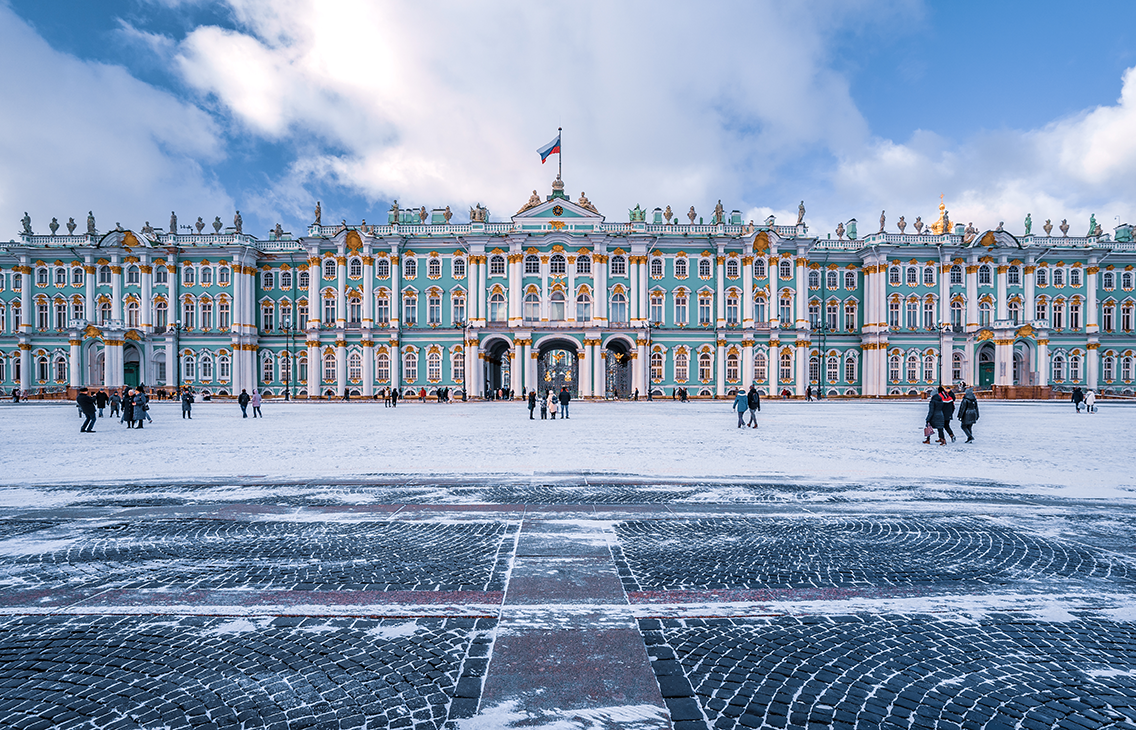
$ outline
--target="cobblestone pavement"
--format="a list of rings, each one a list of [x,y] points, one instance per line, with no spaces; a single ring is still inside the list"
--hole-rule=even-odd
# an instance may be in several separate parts
[[[0,728],[441,728],[552,727],[558,730],[761,728],[1136,728],[1136,505],[1023,497],[979,485],[878,487],[555,479],[476,484],[419,482],[155,485],[0,489]]]

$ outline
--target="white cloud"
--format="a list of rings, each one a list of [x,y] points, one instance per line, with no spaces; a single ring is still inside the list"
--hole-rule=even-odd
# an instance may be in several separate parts
[[[780,166],[816,146],[846,153],[867,140],[867,127],[851,99],[845,79],[826,66],[827,42],[839,20],[853,13],[891,12],[879,3],[825,3],[805,9],[772,2],[748,2],[696,7],[680,3],[534,4],[518,0],[485,5],[460,2],[343,2],[228,0],[242,31],[199,27],[181,43],[177,64],[186,82],[214,98],[248,131],[274,140],[318,140],[327,152],[302,153],[292,171],[304,179],[338,183],[376,200],[397,197],[403,204],[426,205],[486,203],[498,218],[512,214],[533,187],[546,193],[556,169],[539,165],[535,150],[564,125],[565,175],[570,193],[584,191],[613,219],[637,203],[687,209],[692,203],[705,214],[719,197],[727,207],[745,209],[762,201],[744,201],[744,190],[775,180]],[[294,198],[296,180],[281,183],[293,191],[280,198]]]

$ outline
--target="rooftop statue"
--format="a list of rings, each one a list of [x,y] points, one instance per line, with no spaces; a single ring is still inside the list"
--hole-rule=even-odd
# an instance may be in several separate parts
[[[145,223],[141,231],[143,235],[150,236],[154,235],[154,230],[149,221],[145,221]]]
[[[542,202],[537,191],[534,189],[527,202],[518,212],[522,212],[531,208],[538,206]]]
[[[770,228],[775,227],[775,216],[772,214],[765,219],[765,225]]]
[[[1043,224],[1043,229],[1048,237],[1050,236],[1053,226],[1050,219],[1046,219],[1044,226]]]
[[[274,228],[273,233],[276,239],[279,240],[283,237],[283,233],[282,225],[278,222]]]
[[[1062,231],[1062,235],[1067,237],[1070,226],[1067,221],[1067,219],[1062,219],[1061,223],[1058,228]]]
[[[200,235],[205,226],[205,223],[200,215],[194,225],[198,234]]]
[[[724,207],[720,198],[714,209],[713,223],[718,224],[724,223]]]
[[[838,235],[838,239],[842,240],[844,236],[845,230],[844,226],[841,221],[836,228],[836,234]]]
[[[52,236],[56,235],[59,225],[57,218],[53,217],[49,225],[49,228],[51,231]]]
[[[897,222],[897,227],[902,235],[905,230],[907,224],[905,220],[904,216],[901,215]]]
[[[798,212],[797,225],[802,225],[806,210],[803,200],[799,203]]]
[[[880,217],[880,227],[879,232],[882,233],[885,231],[886,215],[885,216],[886,211],[882,210]]]
[[[664,211],[663,216],[664,214],[664,219],[669,226],[671,220],[674,216],[670,205],[667,205]]]
[[[171,213],[168,232],[173,235],[176,235],[178,232],[178,220],[175,212],[171,211]]]
[[[314,213],[314,225],[322,225],[321,219],[322,217],[322,210],[321,201],[317,200]]]
[[[1101,224],[1097,223],[1093,231],[1092,236],[1100,238],[1103,234],[1103,230]]]
[[[69,235],[74,235],[74,230],[78,227],[73,217],[69,217],[68,223],[66,225],[68,229]]]
[[[26,211],[21,221],[22,225],[22,233],[25,235],[31,235],[33,234],[31,226],[31,218]]]
[[[1025,231],[1024,235],[1027,236],[1031,235],[1032,221],[1031,213],[1027,213],[1024,223]]]
[[[1004,221],[1000,221],[996,229],[996,232],[1003,232],[1004,230]]]
[[[1090,215],[1089,227],[1088,231],[1087,236],[1092,236],[1096,235],[1095,232],[1098,226],[1095,217],[1095,213]]]
[[[452,217],[452,213],[450,207],[447,205],[444,212],[444,219],[448,225]]]
[[[593,212],[597,212],[596,209],[587,197],[585,193],[581,191],[578,201],[578,203],[580,206]]]
[[[214,221],[212,222],[212,226],[215,232],[215,234],[219,234],[223,226],[223,224],[219,216],[216,216]]]
[[[116,221],[115,230],[117,232],[123,232],[124,230],[121,223]]]
[[[697,216],[694,205],[692,205],[689,210],[687,216],[692,224],[693,224]]]
[[[420,222],[424,224],[428,216],[427,210],[423,204],[418,213],[419,218]]]
[[[97,235],[96,227],[95,222],[95,218],[93,215],[93,211],[89,211],[87,219],[87,234],[91,236]]]
[[[236,210],[234,217],[234,223],[235,231],[238,235],[242,233],[243,224],[243,220],[240,214],[239,210]]]
[[[921,234],[924,227],[924,225],[921,219],[921,216],[917,216],[915,223],[913,224],[917,234]]]

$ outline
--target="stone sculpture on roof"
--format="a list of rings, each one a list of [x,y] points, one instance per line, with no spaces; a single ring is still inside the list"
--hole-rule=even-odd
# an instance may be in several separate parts
[[[69,235],[74,235],[74,230],[78,227],[73,217],[69,217],[68,223],[66,225],[68,229]]]
[[[52,236],[56,235],[59,225],[57,218],[53,217],[49,225],[49,228],[51,231]]]
[[[22,225],[22,233],[26,235],[34,235],[31,227],[31,221],[30,217],[26,211],[21,221]]]
[[[239,211],[240,210],[236,210],[234,217],[234,223],[235,231],[238,235],[242,233],[243,224],[243,220]]]
[[[89,211],[87,219],[87,234],[91,236],[97,235],[96,231],[95,218],[93,215],[93,211]]]
[[[175,212],[171,211],[171,213],[168,232],[173,235],[176,235],[178,232],[178,220]]]
[[[1024,235],[1028,237],[1031,233],[1032,223],[1032,218],[1030,213],[1027,213],[1024,223],[1025,232]]]
[[[799,204],[798,210],[798,214],[797,225],[802,225],[806,210],[803,200]]]
[[[322,210],[321,201],[317,200],[314,213],[314,225],[322,225],[321,218],[322,220]]]

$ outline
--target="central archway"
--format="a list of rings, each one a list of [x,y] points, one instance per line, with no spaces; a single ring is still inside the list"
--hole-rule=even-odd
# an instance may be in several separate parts
[[[574,340],[557,338],[552,340],[547,340],[541,343],[539,349],[537,379],[538,394],[543,397],[550,391],[558,394],[562,387],[566,387],[574,400],[578,395],[579,370],[577,350],[578,345]]]
[[[496,398],[496,392],[501,389],[510,390],[512,381],[511,374],[511,343],[504,339],[494,339],[485,346],[484,356],[486,397]]]
[[[629,344],[617,337],[608,341],[606,345],[605,397],[618,399],[632,397],[631,376],[631,348]]]

